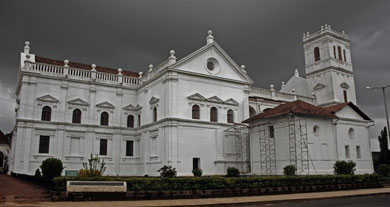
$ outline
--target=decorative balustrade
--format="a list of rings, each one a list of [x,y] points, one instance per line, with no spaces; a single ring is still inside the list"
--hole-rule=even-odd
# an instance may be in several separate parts
[[[62,76],[63,72],[64,72],[64,68],[60,66],[51,65],[47,64],[38,64],[26,62],[26,66],[28,66],[28,70],[30,71],[34,71],[39,72],[42,74],[56,76]]]
[[[252,87],[250,91],[250,96],[256,96],[265,98],[269,98],[275,100],[289,101],[300,100],[310,103],[314,103],[314,99],[313,97],[309,97],[293,94],[295,93],[285,93],[277,91],[273,91],[270,89],[260,88]]]
[[[89,81],[95,81],[100,83],[113,84],[120,84],[126,86],[135,86],[140,84],[139,78],[137,77],[124,76],[121,74],[115,74],[100,72],[89,70],[75,68],[71,68],[66,66],[60,66],[41,63],[37,63],[26,61],[25,66],[22,70],[30,72],[38,73],[44,75],[59,77],[63,77],[71,79]]]
[[[87,80],[91,78],[91,71],[79,69],[73,68],[69,68],[68,72],[68,76],[69,78],[83,80]]]

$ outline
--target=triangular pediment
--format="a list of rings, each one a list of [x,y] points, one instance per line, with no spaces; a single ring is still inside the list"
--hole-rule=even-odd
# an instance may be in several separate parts
[[[326,85],[319,83],[314,86],[314,90],[318,90],[326,87],[324,86]]]
[[[138,104],[135,106],[131,104],[128,105],[122,108],[125,110],[133,111],[137,111],[143,108],[139,105]]]
[[[219,103],[224,103],[219,97],[215,96],[208,98],[207,99],[208,102]]]
[[[78,98],[68,101],[68,104],[83,106],[88,106],[89,104],[85,101],[79,98]]]
[[[174,64],[169,67],[198,74],[199,74],[237,81],[242,82],[249,84],[253,84],[253,81],[248,75],[245,70],[240,67],[216,42],[208,44],[199,49],[183,58],[179,60]],[[207,65],[208,65],[209,60],[213,60],[215,67],[213,70],[209,70]]]
[[[101,103],[100,103],[96,105],[97,107],[104,108],[108,108],[112,109],[116,107],[112,104],[106,101]]]
[[[346,82],[342,82],[344,83],[340,84],[340,87],[346,89],[348,89],[350,87]]]
[[[187,98],[191,100],[206,101],[206,98],[199,94],[200,93],[196,93],[192,95],[187,97]]]
[[[149,103],[150,104],[152,104],[157,103],[160,99],[157,98],[153,96],[150,100]]]
[[[232,98],[231,98],[223,102],[225,103],[225,104],[237,106],[240,104]]]
[[[122,108],[125,110],[132,110],[132,111],[136,110],[135,106],[134,106],[131,104],[128,105]]]
[[[45,96],[38,97],[37,100],[40,101],[45,102],[58,103],[59,101],[59,100],[50,95],[43,95]]]

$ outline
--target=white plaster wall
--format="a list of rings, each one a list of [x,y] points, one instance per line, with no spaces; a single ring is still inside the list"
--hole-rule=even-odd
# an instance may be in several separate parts
[[[367,124],[361,123],[360,124],[352,121],[339,121],[336,127],[337,139],[338,156],[339,160],[352,160],[357,164],[355,173],[359,174],[368,173],[372,173],[373,169],[372,154],[371,155]],[[357,157],[356,146],[360,146],[361,152],[361,157],[359,160]],[[346,157],[345,146],[348,145],[350,150],[350,157],[348,158]],[[350,137],[349,134],[349,130],[351,127],[354,131],[354,135]]]

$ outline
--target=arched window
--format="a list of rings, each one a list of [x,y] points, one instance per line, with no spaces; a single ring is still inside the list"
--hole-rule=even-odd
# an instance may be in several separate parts
[[[338,59],[341,60],[342,60],[342,51],[340,46],[338,46]]]
[[[346,57],[346,52],[344,48],[343,50],[344,62],[347,62]]]
[[[157,120],[157,109],[155,106],[153,109],[153,122],[156,122]]]
[[[218,120],[218,112],[216,107],[211,107],[210,112],[210,121],[213,122],[217,122]]]
[[[142,115],[138,114],[138,127],[142,126],[141,125],[141,116]]]
[[[42,112],[41,119],[43,121],[51,121],[51,113],[52,111],[50,107],[48,106],[46,106],[42,108]]]
[[[249,116],[252,117],[256,115],[256,112],[254,108],[250,106],[249,107]]]
[[[109,114],[106,112],[102,112],[101,115],[101,125],[106,126],[108,126],[109,120]]]
[[[229,109],[227,112],[227,122],[230,123],[234,123],[234,113],[232,109]]]
[[[81,115],[82,113],[80,109],[74,109],[73,112],[72,119],[72,123],[81,123]]]
[[[134,126],[134,116],[132,115],[128,115],[127,118],[127,127],[129,128],[133,128]]]
[[[197,105],[193,105],[192,108],[192,119],[200,119],[200,107]]]
[[[319,61],[320,59],[320,51],[318,47],[314,48],[314,54],[315,62]]]

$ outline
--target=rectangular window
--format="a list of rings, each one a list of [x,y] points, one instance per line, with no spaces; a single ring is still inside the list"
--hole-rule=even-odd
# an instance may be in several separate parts
[[[347,91],[345,90],[343,90],[344,102],[347,103],[348,101],[347,95]]]
[[[274,126],[269,126],[269,136],[270,138],[274,138]]]
[[[133,156],[134,154],[134,142],[132,141],[126,141],[126,156]]]
[[[193,158],[193,169],[199,169],[200,167],[200,158]]]
[[[157,137],[152,137],[151,140],[151,155],[153,156],[157,155]]]
[[[357,159],[361,159],[361,151],[360,146],[356,146],[356,149]]]
[[[100,139],[100,146],[99,155],[107,155],[107,139]]]
[[[39,153],[49,153],[49,152],[50,136],[42,136],[44,135],[40,136],[39,145]]]
[[[73,155],[79,155],[80,153],[80,138],[76,137],[71,137],[70,144],[70,154]]]
[[[346,144],[345,149],[346,158],[350,158],[350,150],[348,144],[347,146]]]

